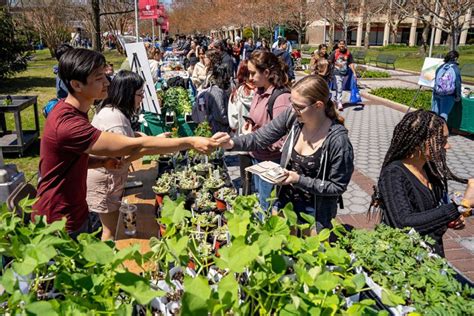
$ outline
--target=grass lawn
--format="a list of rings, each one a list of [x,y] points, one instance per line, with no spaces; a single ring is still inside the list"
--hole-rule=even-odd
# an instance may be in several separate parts
[[[40,111],[47,101],[55,97],[56,93],[55,84],[55,76],[52,70],[53,66],[57,64],[56,59],[50,57],[49,50],[36,51],[33,60],[30,62],[26,71],[17,74],[14,77],[0,81],[0,95],[38,95],[38,110]],[[16,164],[19,170],[25,172],[27,180],[38,171],[39,155],[39,144],[35,144],[20,158],[14,155],[8,154],[4,154],[6,163],[12,163]],[[24,129],[34,129],[34,119],[33,108],[32,107],[22,112],[22,125]],[[105,53],[107,61],[114,64],[114,69],[118,70],[125,57],[120,55],[115,51]],[[14,120],[12,115],[6,114],[7,127],[14,130]],[[43,130],[45,118],[39,112],[40,124],[40,130]]]
[[[416,89],[394,88],[377,88],[370,91],[371,94],[394,101],[405,105],[410,106],[413,99],[418,90]],[[414,108],[419,109],[430,110],[431,108],[432,90],[421,90],[415,101],[413,105]]]

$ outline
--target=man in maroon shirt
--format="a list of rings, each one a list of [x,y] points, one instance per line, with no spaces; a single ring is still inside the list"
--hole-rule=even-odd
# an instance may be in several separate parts
[[[67,217],[66,227],[71,236],[75,238],[82,232],[87,232],[89,228],[88,211],[88,206],[86,202],[86,180],[88,168],[103,167],[114,168],[119,161],[111,157],[117,157],[168,153],[193,148],[201,152],[208,152],[219,144],[214,140],[200,137],[190,137],[170,139],[145,136],[145,137],[132,138],[117,134],[105,132],[96,129],[89,123],[87,113],[94,101],[106,97],[109,83],[105,75],[105,59],[102,54],[86,49],[72,49],[62,56],[59,63],[59,76],[64,82],[68,89],[69,93],[66,99],[60,101],[47,118],[41,141],[40,158],[40,171],[41,179],[38,185],[38,200],[33,207],[35,215],[46,215],[48,223]]]

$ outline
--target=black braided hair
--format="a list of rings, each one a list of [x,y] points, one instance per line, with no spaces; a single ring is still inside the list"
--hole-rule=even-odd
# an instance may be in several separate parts
[[[446,161],[445,138],[443,134],[443,129],[446,124],[445,120],[434,113],[434,112],[422,110],[418,110],[413,112],[406,114],[400,122],[395,127],[390,147],[385,157],[382,169],[393,161],[404,159],[420,149],[424,152],[427,145],[430,155],[430,160],[428,164],[430,170],[443,184],[447,191],[447,181],[451,180],[462,183],[467,183],[467,179],[460,178],[453,174],[447,165]]]
[[[442,183],[444,191],[448,191],[447,181],[450,180],[466,184],[467,180],[454,175],[447,165],[445,145],[447,140],[443,133],[444,126],[446,125],[446,121],[431,111],[419,110],[406,114],[396,126],[394,130],[390,146],[383,162],[382,169],[394,161],[406,158],[413,154],[419,149],[424,153],[426,148],[428,148],[430,155],[428,166],[432,174]],[[378,193],[375,185],[371,203],[369,207],[369,216],[372,208],[383,204]]]

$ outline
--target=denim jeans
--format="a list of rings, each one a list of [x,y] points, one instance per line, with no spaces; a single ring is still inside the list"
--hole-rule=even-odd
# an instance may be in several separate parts
[[[270,205],[267,199],[269,199],[271,195],[271,193],[273,189],[273,184],[267,182],[256,175],[253,175],[252,178],[254,183],[254,187],[257,193],[258,193],[259,203],[261,207],[265,212],[267,214],[269,214],[269,207]],[[253,164],[257,164],[263,161],[258,159],[253,158],[252,161]],[[280,161],[278,160],[276,161],[273,162],[279,163]]]
[[[334,77],[336,81],[336,101],[337,103],[341,102],[342,103],[343,85],[344,77],[346,76],[339,75],[335,75]]]
[[[455,99],[454,95],[442,96],[437,95],[433,94],[432,99],[432,108],[431,110],[436,113],[447,121],[448,120],[448,116],[451,111],[453,107],[455,102],[454,99]]]

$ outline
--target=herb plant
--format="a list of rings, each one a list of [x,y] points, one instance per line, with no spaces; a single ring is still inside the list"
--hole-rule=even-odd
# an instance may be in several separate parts
[[[382,302],[387,306],[402,305],[407,305],[415,307],[417,312],[421,312],[425,315],[469,315],[474,309],[474,301],[472,297],[474,289],[462,286],[454,277],[455,272],[447,263],[445,259],[431,253],[429,248],[421,246],[431,242],[427,239],[422,237],[414,231],[396,229],[383,225],[378,225],[374,231],[355,230],[345,239],[340,242],[341,246],[353,252],[356,259],[353,265],[362,267],[370,276],[373,280],[387,290],[382,293]]]

